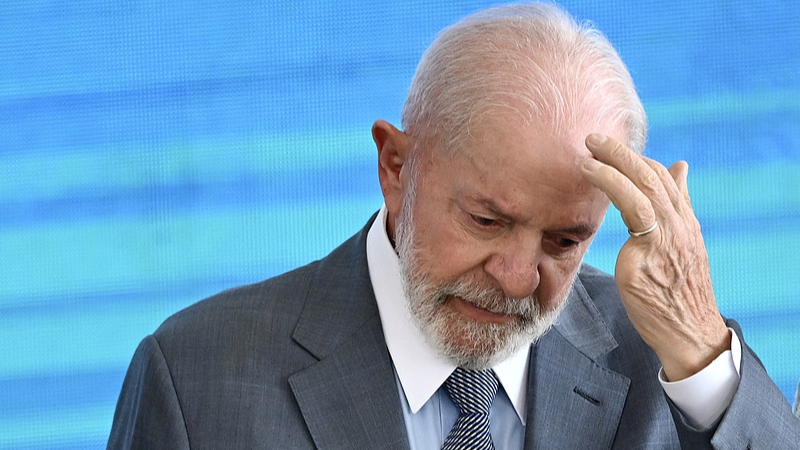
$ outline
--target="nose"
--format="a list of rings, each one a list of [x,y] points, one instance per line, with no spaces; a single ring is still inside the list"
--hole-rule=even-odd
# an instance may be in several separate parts
[[[500,249],[491,254],[484,264],[484,270],[498,282],[505,295],[512,298],[522,298],[532,294],[538,286],[540,281],[539,266],[541,251],[541,246],[531,242],[522,243],[518,242],[509,242]]]

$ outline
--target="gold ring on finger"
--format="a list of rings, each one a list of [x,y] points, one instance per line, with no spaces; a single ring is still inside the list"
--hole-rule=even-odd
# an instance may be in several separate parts
[[[633,230],[628,229],[628,233],[633,237],[639,237],[644,236],[652,232],[657,229],[658,225],[658,222],[654,222],[651,226],[644,230],[639,232],[631,231]]]

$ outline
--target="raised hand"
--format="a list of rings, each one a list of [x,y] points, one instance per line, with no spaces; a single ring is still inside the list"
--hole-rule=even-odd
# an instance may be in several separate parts
[[[626,310],[634,326],[642,337],[657,354],[670,381],[677,381],[692,375],[705,367],[730,346],[730,334],[718,310],[711,282],[708,258],[700,228],[690,202],[687,184],[688,165],[682,161],[675,163],[669,170],[657,162],[635,153],[619,142],[602,135],[592,134],[587,137],[586,146],[594,156],[583,161],[583,174],[591,184],[605,192],[620,212],[631,236],[623,246],[618,257],[615,270],[616,282]]]

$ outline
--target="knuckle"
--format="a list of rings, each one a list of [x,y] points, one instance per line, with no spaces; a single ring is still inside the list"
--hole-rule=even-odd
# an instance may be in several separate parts
[[[622,158],[629,157],[630,151],[628,148],[621,143],[613,140],[613,144],[610,149],[610,153],[616,158]]]
[[[661,185],[661,179],[655,171],[647,171],[641,175],[641,181],[645,187],[651,190],[655,190],[657,188]]]

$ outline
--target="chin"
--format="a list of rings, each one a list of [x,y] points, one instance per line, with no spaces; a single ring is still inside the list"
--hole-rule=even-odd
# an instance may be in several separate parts
[[[550,329],[560,310],[553,311],[540,316],[532,322],[524,322],[520,319],[504,324],[481,322],[459,317],[457,313],[440,308],[440,312],[423,330],[440,355],[452,363],[463,368],[476,370],[490,368],[509,358],[524,348],[533,344]]]

